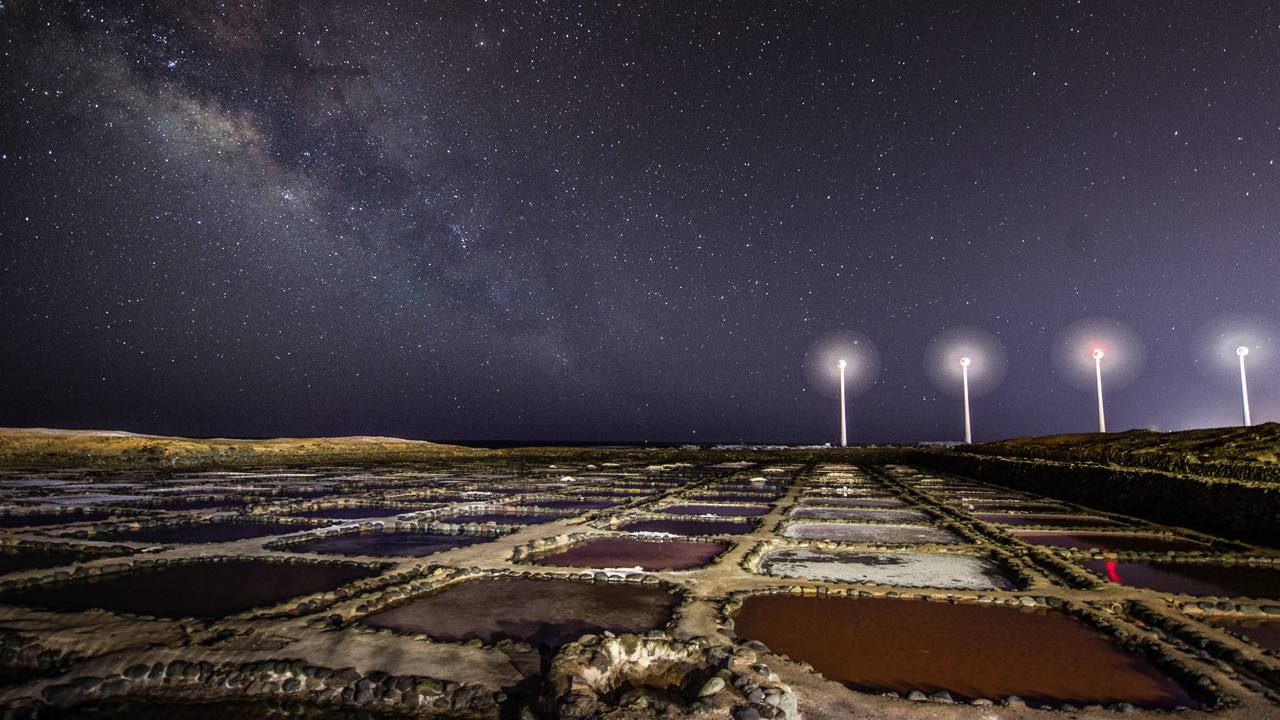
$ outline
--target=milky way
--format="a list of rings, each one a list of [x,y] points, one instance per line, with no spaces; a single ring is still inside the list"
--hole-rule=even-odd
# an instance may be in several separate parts
[[[1234,423],[1239,399],[1191,366],[1197,334],[1224,312],[1280,316],[1280,92],[1280,29],[1271,3],[894,3],[510,2],[0,2],[0,6],[0,343],[0,424],[102,427],[194,435],[365,434],[484,439],[832,441],[836,428],[833,404],[805,375],[806,352],[826,333],[849,329],[874,339],[885,367],[872,388],[851,403],[850,440],[947,439],[960,433],[955,398],[930,384],[922,361],[932,338],[953,325],[982,326],[1004,343],[1009,365],[1003,384],[974,404],[977,437],[1091,429],[1091,397],[1055,376],[1050,356],[1058,331],[1084,316],[1119,317],[1142,337],[1148,357],[1141,378],[1107,400],[1110,426],[1176,428]],[[1255,421],[1280,418],[1280,373],[1252,377]]]

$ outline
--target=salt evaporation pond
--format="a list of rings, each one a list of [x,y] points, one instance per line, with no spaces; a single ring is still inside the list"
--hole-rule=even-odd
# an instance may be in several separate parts
[[[499,578],[469,580],[454,584],[390,609],[375,613],[362,619],[366,625],[407,633],[425,633],[438,640],[455,642],[478,638],[487,644],[505,639],[557,647],[588,633],[640,633],[665,626],[670,621],[680,596],[656,586],[614,583],[600,583],[553,579]]]
[[[902,544],[926,544],[930,543],[955,544],[965,542],[962,538],[944,529],[925,525],[894,524],[822,523],[795,523],[787,526],[784,532],[785,537],[808,540],[824,540],[838,542]]]
[[[683,504],[664,507],[658,511],[669,514],[695,516],[702,515],[713,515],[731,517],[752,517],[766,514],[771,510],[770,506],[721,505],[707,504]]]
[[[688,536],[750,533],[754,526],[748,522],[728,520],[670,519],[637,520],[620,526],[619,530],[631,532],[654,532]]]
[[[288,545],[287,551],[327,554],[397,557],[421,557],[456,548],[492,541],[496,536],[437,534],[423,532],[367,532],[336,535]]]
[[[479,512],[475,513],[462,513],[454,515],[438,516],[432,519],[440,522],[452,524],[484,524],[491,523],[503,525],[532,525],[543,524],[563,519],[568,515],[545,513],[524,513]]]
[[[312,518],[322,518],[340,520],[386,517],[413,512],[413,508],[389,507],[381,507],[347,506],[345,507],[323,508],[319,509],[288,513],[294,516]]]
[[[8,514],[0,514],[0,527],[28,527],[50,525],[59,525],[102,520],[110,517],[112,513],[102,512],[65,512],[61,513],[47,512],[36,512],[38,513]]]
[[[1117,521],[1104,517],[1084,515],[1064,514],[1031,514],[1009,513],[977,513],[972,516],[981,521],[1012,526],[1029,525],[1068,527],[1112,527],[1122,525]]]
[[[791,517],[798,519],[829,520],[849,520],[899,522],[922,522],[930,520],[930,516],[922,512],[911,510],[902,510],[867,508],[865,509],[851,508],[801,507],[791,511]]]
[[[1214,620],[1209,623],[1213,625],[1241,635],[1261,647],[1274,653],[1280,654],[1280,621],[1236,620]]]
[[[1034,611],[1001,606],[875,598],[802,597],[790,595],[751,595],[734,617],[737,636],[765,643],[771,650],[808,663],[828,677],[865,692],[945,691],[960,699],[1000,699],[1015,695],[1034,705],[1069,703],[1076,705],[1126,703],[1149,708],[1197,707],[1197,703],[1176,683],[1162,674],[1143,656],[1125,651],[1106,636],[1058,611]]]
[[[567,549],[537,558],[536,563],[543,565],[565,567],[626,568],[638,567],[645,570],[683,570],[704,566],[728,548],[728,543],[673,540],[643,540],[639,539],[606,537],[593,539],[573,545]]]
[[[0,574],[59,566],[97,558],[81,554],[69,550],[57,549],[4,547],[0,549]]]
[[[172,501],[160,503],[152,503],[133,505],[132,507],[154,510],[171,511],[184,511],[212,509],[233,506],[244,505],[248,502],[236,502],[223,499],[198,499],[196,500]]]
[[[1072,533],[1060,532],[1012,531],[1011,535],[1028,543],[1050,547],[1123,551],[1150,552],[1203,549],[1206,545],[1186,538],[1136,533],[1132,534],[1089,532]]]
[[[251,559],[233,559],[222,561],[202,561],[106,575],[97,579],[34,587],[0,595],[1,604],[32,606],[61,611],[78,611],[96,608],[111,611],[177,618],[186,617],[215,618],[325,590],[377,574],[379,570],[352,564],[324,563],[282,563]]]
[[[164,525],[96,534],[92,539],[161,543],[220,543],[273,535],[297,532],[310,528],[304,525],[269,522],[208,522]]]
[[[581,500],[555,499],[553,500],[532,500],[519,502],[517,506],[535,507],[551,509],[575,510],[579,511],[605,509],[621,503],[617,501],[603,500]]]
[[[898,498],[886,497],[859,497],[853,498],[839,497],[806,496],[799,499],[800,504],[806,506],[851,507],[898,507],[906,505],[905,501]]]
[[[993,589],[1009,590],[1018,588],[1018,584],[993,563],[985,559],[967,556],[930,553],[863,553],[854,551],[822,550],[807,548],[783,548],[767,552],[761,560],[761,570],[768,575],[848,583],[874,582],[880,584],[907,587],[928,587],[944,589],[983,590]]]
[[[1156,562],[1121,562],[1105,560],[1094,560],[1083,563],[1085,567],[1111,582],[1163,592],[1180,593],[1197,596],[1280,598],[1280,568],[1239,565],[1220,565],[1196,563]]]

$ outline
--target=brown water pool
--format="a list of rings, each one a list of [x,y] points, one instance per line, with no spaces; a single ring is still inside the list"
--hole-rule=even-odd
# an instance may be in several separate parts
[[[1112,527],[1121,525],[1121,523],[1104,517],[1084,515],[1064,514],[1006,513],[976,513],[973,517],[981,521],[1012,526],[1031,525],[1070,527]]]
[[[1095,560],[1082,563],[1090,570],[1111,582],[1165,592],[1204,596],[1280,598],[1280,568],[1238,565],[1231,566],[1193,563],[1145,562],[1120,562],[1105,560]]]
[[[682,570],[701,567],[709,563],[728,548],[728,543],[674,540],[666,541],[608,537],[593,539],[574,545],[565,550],[541,557],[536,560],[537,564],[565,567],[622,568],[640,567],[645,570]]]
[[[1259,646],[1274,653],[1280,654],[1280,621],[1232,620],[1213,621],[1211,624],[1241,635],[1245,637]]]
[[[495,540],[496,536],[436,534],[421,532],[368,532],[337,535],[291,545],[285,548],[289,551],[328,554],[397,557],[420,557],[455,548],[478,544]]]
[[[750,533],[754,526],[751,522],[728,520],[687,520],[677,519],[663,520],[659,519],[634,521],[620,526],[619,530],[634,532],[657,532],[688,536]]]
[[[556,579],[500,578],[470,580],[451,585],[398,606],[363,618],[366,625],[408,633],[425,633],[438,640],[463,641],[478,638],[486,643],[507,639],[557,647],[587,634],[608,630],[615,633],[634,633],[664,627],[670,620],[680,597],[666,590],[648,585],[582,582]]]
[[[661,507],[660,512],[676,515],[713,515],[731,517],[754,517],[766,514],[771,511],[771,506],[747,505],[684,504]]]
[[[1207,545],[1189,539],[1151,534],[1124,534],[1118,533],[1013,531],[1011,535],[1028,543],[1045,546],[1065,548],[1112,550],[1119,551],[1150,552],[1202,549]]]
[[[855,689],[870,692],[946,691],[961,699],[1021,697],[1030,704],[1108,704],[1122,702],[1155,709],[1198,705],[1184,689],[1162,674],[1141,655],[1126,652],[1103,635],[1058,611],[1031,611],[1006,607],[875,598],[832,598],[767,595],[749,597],[735,616],[736,635],[763,642],[773,651],[812,664],[818,671]]]
[[[162,568],[106,575],[98,579],[38,587],[0,594],[1,604],[33,606],[62,611],[78,611],[96,608],[112,611],[168,617],[219,617],[262,606],[275,604],[291,598],[334,588],[352,581],[374,575],[378,570],[351,564],[325,563],[281,563],[247,558],[214,562],[206,561],[167,566]]]
[[[96,540],[115,540],[135,542],[170,543],[217,543],[297,532],[308,529],[306,525],[267,522],[210,522],[150,527],[97,534],[92,537]]]

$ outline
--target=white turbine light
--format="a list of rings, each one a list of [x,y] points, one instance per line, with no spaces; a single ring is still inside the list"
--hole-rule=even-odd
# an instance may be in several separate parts
[[[981,397],[995,389],[1000,383],[1004,374],[1006,359],[1002,344],[995,335],[979,327],[961,326],[947,329],[936,335],[926,350],[924,366],[925,372],[930,381],[941,393],[951,396],[959,396],[963,413],[963,439],[966,444],[973,441],[971,399]]]
[[[1249,352],[1248,346],[1240,346],[1236,348],[1236,353],[1239,359],[1241,390],[1243,413],[1243,424],[1247,427],[1251,426],[1251,418],[1245,364],[1245,359]]]
[[[840,445],[842,448],[847,447],[847,427],[846,416],[845,393],[845,372],[848,364],[846,360],[842,358],[837,363],[840,373]]]
[[[1102,433],[1106,433],[1106,428],[1103,398],[1101,368],[1101,361],[1105,355],[1103,350],[1099,347],[1096,347],[1092,350],[1091,355],[1095,362],[1095,367],[1097,402],[1098,422],[1098,432]]]
[[[1107,427],[1102,385],[1102,363],[1106,363],[1107,391],[1113,393],[1124,388],[1137,378],[1143,366],[1144,350],[1141,340],[1129,326],[1117,320],[1105,318],[1089,318],[1072,323],[1059,333],[1054,348],[1053,360],[1056,374],[1065,381],[1079,389],[1096,395],[1097,409],[1097,432],[1107,432]]]
[[[805,371],[812,389],[820,395],[840,402],[840,430],[838,441],[841,447],[846,447],[848,440],[847,400],[857,397],[875,384],[880,365],[879,356],[874,344],[865,335],[847,331],[836,331],[824,335],[816,340],[806,353],[805,362]]]

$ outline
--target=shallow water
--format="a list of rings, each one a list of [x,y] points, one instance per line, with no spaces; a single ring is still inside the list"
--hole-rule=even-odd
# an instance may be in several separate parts
[[[1090,570],[1111,582],[1165,592],[1231,597],[1280,598],[1280,568],[1266,567],[1236,565],[1232,566],[1191,563],[1141,562],[1119,562],[1104,560],[1095,560],[1082,563]]]
[[[97,534],[92,537],[96,540],[116,540],[134,542],[172,543],[217,543],[303,531],[312,527],[306,525],[264,522],[211,522],[149,527],[139,529]]]
[[[736,635],[766,643],[772,650],[809,663],[826,676],[860,690],[871,692],[947,691],[960,699],[1021,697],[1031,704],[1071,702],[1078,705],[1128,702],[1142,707],[1167,708],[1197,705],[1184,690],[1139,655],[1126,652],[1102,634],[1056,611],[1025,611],[1007,607],[873,598],[852,599],[771,595],[749,597],[735,616]]]
[[[1274,653],[1280,654],[1280,621],[1230,620],[1213,621],[1209,624],[1229,630],[1245,637],[1261,647]]]
[[[728,548],[728,544],[724,542],[701,542],[674,540],[664,541],[609,537],[589,540],[559,552],[537,558],[536,564],[565,567],[623,568],[639,567],[645,570],[683,570],[704,566]]]
[[[771,506],[741,505],[686,504],[685,504],[659,508],[659,512],[676,515],[714,515],[730,517],[752,517],[766,514],[771,511]]]
[[[806,496],[799,500],[799,505],[810,506],[847,507],[898,507],[907,504],[903,500],[893,497],[875,497],[871,496],[855,497],[834,497]]]
[[[895,586],[977,590],[988,589],[1013,590],[1019,585],[995,564],[982,558],[931,553],[862,553],[854,551],[820,550],[805,548],[785,548],[767,552],[761,562],[761,571],[770,575],[852,583],[873,582]]]
[[[0,548],[0,574],[65,565],[94,558],[90,556],[59,550],[52,551],[29,548],[7,548]]]
[[[532,500],[519,502],[516,506],[534,507],[583,511],[609,508],[619,504],[619,501],[603,500],[582,500],[554,499],[552,500]]]
[[[750,533],[753,529],[753,523],[730,520],[673,520],[643,520],[631,522],[620,526],[618,530],[634,532],[657,532],[691,536],[701,535],[742,534]]]
[[[426,633],[438,640],[461,641],[478,638],[487,643],[508,639],[556,647],[577,639],[584,634],[608,630],[616,633],[641,632],[665,626],[680,599],[677,595],[654,586],[547,579],[502,578],[464,581],[363,619],[366,624],[408,633]]]
[[[899,522],[921,522],[930,520],[930,516],[925,513],[914,510],[881,509],[873,508],[800,507],[793,510],[790,514],[795,519],[830,520],[849,520]]]
[[[1138,533],[1130,534],[1113,533],[1013,531],[1012,536],[1032,544],[1054,547],[1069,548],[1144,552],[1151,551],[1183,550],[1202,549],[1207,546],[1190,539]]]
[[[854,523],[797,523],[785,527],[784,536],[797,539],[826,540],[842,542],[908,544],[923,544],[930,543],[955,544],[965,542],[962,538],[944,529],[926,525],[862,524]]]
[[[108,575],[95,580],[38,587],[0,595],[0,604],[28,605],[63,611],[75,611],[93,608],[166,617],[219,617],[262,606],[275,604],[291,598],[337,587],[357,579],[371,576],[380,571],[359,566],[331,563],[274,563],[261,560],[238,560],[199,562],[170,566],[158,569]]]
[[[432,519],[439,522],[453,524],[462,524],[473,523],[484,524],[488,523],[503,524],[534,525],[547,523],[563,519],[567,515],[536,513],[462,513],[457,515],[439,516]]]
[[[327,554],[396,557],[422,557],[450,549],[478,544],[494,540],[498,536],[459,535],[437,534],[418,532],[369,532],[337,535],[291,545],[284,549],[288,551]]]
[[[972,516],[981,521],[1013,526],[1026,525],[1034,525],[1068,527],[1098,527],[1121,526],[1119,522],[1103,517],[1084,515],[1062,514],[985,513],[977,513]]]
[[[60,525],[101,520],[110,517],[112,513],[100,512],[77,512],[73,513],[36,513],[14,514],[0,514],[0,527],[26,527],[50,525]]]
[[[287,513],[290,515],[298,517],[339,519],[343,520],[382,517],[386,517],[413,512],[414,508],[371,507],[349,506],[347,507],[325,508],[306,511]]]

